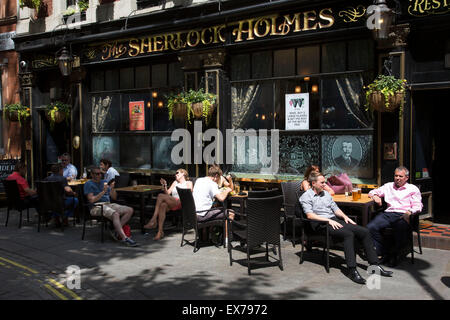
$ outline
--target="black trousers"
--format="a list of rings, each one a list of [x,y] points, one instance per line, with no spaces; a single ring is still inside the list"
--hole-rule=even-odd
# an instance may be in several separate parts
[[[355,240],[359,241],[363,247],[369,263],[371,265],[379,263],[378,257],[375,251],[373,243],[368,229],[358,225],[348,224],[344,221],[334,216],[333,220],[341,224],[343,227],[338,229],[334,229],[329,225],[327,226],[329,233],[331,237],[338,240],[343,241],[345,258],[348,268],[356,268],[356,263]]]

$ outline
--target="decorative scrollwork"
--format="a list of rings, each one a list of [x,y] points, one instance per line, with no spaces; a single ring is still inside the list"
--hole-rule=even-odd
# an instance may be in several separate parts
[[[55,57],[49,56],[40,56],[38,57],[32,61],[32,65],[33,69],[36,69],[48,67],[53,67],[57,65],[57,61],[56,61]]]
[[[86,58],[90,60],[96,59],[95,58],[97,54],[97,52],[96,48],[90,48],[86,50],[83,53]]]
[[[346,23],[357,22],[359,18],[363,17],[366,13],[366,9],[363,5],[359,5],[355,8],[351,7],[347,7],[346,9],[339,12],[339,17],[343,17],[343,21]]]

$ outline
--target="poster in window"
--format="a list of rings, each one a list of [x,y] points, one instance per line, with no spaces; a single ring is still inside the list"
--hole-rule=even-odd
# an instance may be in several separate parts
[[[94,164],[99,164],[100,160],[104,158],[108,159],[112,162],[113,166],[120,166],[119,158],[120,152],[119,141],[119,137],[103,136],[97,136],[93,138],[93,158]]]
[[[129,115],[130,131],[134,131],[145,130],[145,116],[144,101],[133,101],[129,102]]]
[[[286,121],[285,130],[309,130],[309,93],[300,93],[296,94],[285,94],[285,107]]]

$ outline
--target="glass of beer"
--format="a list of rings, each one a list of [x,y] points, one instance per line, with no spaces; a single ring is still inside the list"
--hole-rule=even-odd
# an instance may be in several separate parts
[[[361,198],[362,189],[360,188],[358,188],[358,199],[362,199]]]
[[[237,181],[234,186],[235,186],[235,190],[236,194],[239,194],[240,192],[240,185]]]
[[[353,201],[357,201],[358,199],[359,194],[358,193],[358,189],[354,188],[353,190],[352,188],[352,197]]]

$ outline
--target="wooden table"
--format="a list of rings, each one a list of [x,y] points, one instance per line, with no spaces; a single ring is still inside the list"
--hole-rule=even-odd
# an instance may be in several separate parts
[[[246,191],[242,191],[246,193],[245,195],[241,195],[233,193],[233,194],[230,193],[225,201],[226,204],[224,209],[230,209],[232,208],[231,203],[234,202],[239,202],[240,206],[240,212],[241,214],[245,214],[245,208],[246,200],[248,199],[248,195]],[[230,204],[229,208],[228,207],[228,203],[230,203]]]
[[[129,195],[135,195],[139,196],[140,202],[140,216],[141,232],[145,234],[144,225],[145,225],[144,220],[145,197],[149,195],[161,192],[163,190],[161,185],[139,185],[135,186],[131,186],[119,188],[114,188],[118,194]]]
[[[75,215],[76,222],[79,223],[80,221],[82,206],[82,197],[84,197],[83,190],[83,188],[84,184],[89,180],[87,179],[80,179],[78,180],[72,180],[68,181],[68,184],[77,195],[78,200],[80,201],[79,204],[74,213]]]
[[[333,199],[339,207],[349,207],[356,208],[361,210],[362,221],[362,225],[365,226],[367,225],[369,218],[370,209],[374,202],[371,198],[368,197],[368,194],[361,194],[361,199],[354,201],[351,195],[346,197],[344,194],[337,194],[332,197]]]

